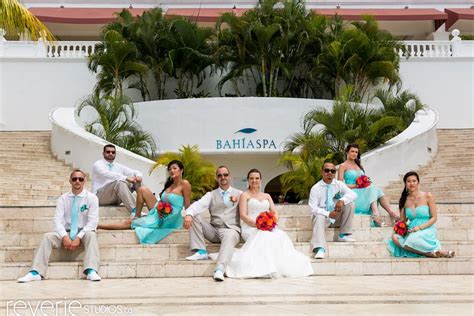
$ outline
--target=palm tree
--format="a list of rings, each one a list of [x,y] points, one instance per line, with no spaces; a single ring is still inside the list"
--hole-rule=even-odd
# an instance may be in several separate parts
[[[379,99],[383,106],[383,111],[385,115],[400,117],[404,123],[405,127],[411,124],[411,123],[415,117],[415,113],[419,110],[423,109],[424,106],[419,97],[412,93],[406,90],[399,93],[393,93],[391,89],[379,89],[374,93],[374,98]]]
[[[215,187],[216,184],[215,179],[215,166],[209,161],[205,159],[200,155],[198,146],[183,145],[179,150],[179,153],[168,152],[160,155],[152,169],[153,170],[159,166],[166,165],[173,160],[180,160],[185,167],[184,176],[190,183],[192,187],[192,192],[191,199],[196,200],[203,196],[207,192]]]
[[[26,33],[30,36],[32,40],[37,40],[42,35],[46,40],[53,41],[55,39],[53,35],[42,22],[37,19],[34,15],[17,0],[0,0],[0,29],[4,29],[7,33],[7,35],[11,35],[15,36],[19,33]]]
[[[131,151],[148,158],[153,158],[155,154],[156,146],[154,141],[150,133],[143,131],[141,127],[135,122],[136,114],[135,106],[130,99],[125,96],[121,95],[117,97],[109,95],[101,96],[97,93],[91,95],[80,104],[76,111],[78,116],[86,108],[92,108],[98,116],[95,120],[86,124],[85,129],[89,132],[110,142]]]
[[[113,94],[117,100],[123,94],[125,80],[135,78],[136,82],[129,84],[129,87],[138,87],[146,89],[146,85],[142,84],[148,71],[148,67],[138,59],[138,51],[135,45],[123,38],[121,34],[114,30],[108,30],[103,36],[103,41],[96,45],[95,53],[89,57],[88,67],[91,71],[96,72],[98,81],[95,88],[96,93],[102,92],[108,95]],[[146,90],[141,95],[147,94]],[[139,84],[137,86],[137,79]]]
[[[339,18],[332,22],[330,32],[326,34],[323,52],[314,59],[313,72],[315,76],[321,76],[323,80],[330,83],[329,87],[333,97],[338,96],[344,86],[353,85],[351,101],[360,101],[366,97],[371,87],[384,83],[391,85],[399,84],[399,57],[396,52],[401,45],[387,32],[379,29],[376,20],[368,16],[361,22],[353,22],[347,25]]]

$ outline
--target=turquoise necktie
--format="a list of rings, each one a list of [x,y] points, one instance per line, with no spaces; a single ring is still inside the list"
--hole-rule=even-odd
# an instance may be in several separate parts
[[[78,232],[78,215],[79,211],[78,206],[78,197],[79,196],[75,195],[73,201],[71,213],[71,219],[70,236],[71,240],[74,240]]]
[[[329,212],[333,211],[334,209],[333,192],[331,184],[326,184],[326,210]]]
[[[108,165],[109,170],[112,170],[113,164],[111,163],[106,164]]]
[[[228,204],[230,200],[229,192],[225,191],[222,192],[223,200],[224,204]]]

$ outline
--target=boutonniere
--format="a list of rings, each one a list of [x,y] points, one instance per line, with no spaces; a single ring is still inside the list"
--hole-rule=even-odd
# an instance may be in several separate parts
[[[81,206],[80,211],[81,213],[89,209],[87,204],[85,204]]]
[[[233,203],[233,207],[234,206],[238,199],[237,196],[233,195],[231,195],[230,197],[230,201]]]
[[[333,199],[338,200],[340,200],[342,197],[341,193],[339,192],[335,194]]]

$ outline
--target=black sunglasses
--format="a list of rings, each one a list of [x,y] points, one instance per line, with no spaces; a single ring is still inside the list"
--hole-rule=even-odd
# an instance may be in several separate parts
[[[82,177],[72,177],[71,180],[73,182],[79,181],[80,182],[84,182],[85,179]]]
[[[227,177],[229,176],[229,173],[224,173],[222,174],[217,174],[217,176],[218,178]]]
[[[114,154],[117,152],[115,151],[104,151],[108,154]]]
[[[330,173],[335,174],[336,173],[336,169],[332,169],[326,168],[324,170],[325,173]]]

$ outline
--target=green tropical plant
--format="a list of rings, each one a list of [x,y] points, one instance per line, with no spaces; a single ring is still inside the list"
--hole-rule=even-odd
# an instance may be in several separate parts
[[[129,83],[128,87],[138,87],[146,90],[146,86],[143,82],[149,68],[142,62],[138,60],[138,51],[135,45],[123,38],[121,34],[114,30],[108,30],[103,36],[102,42],[96,45],[95,52],[89,58],[88,66],[90,70],[96,73],[98,81],[95,88],[96,93],[101,92],[108,95],[113,94],[117,100],[123,93],[125,80],[137,79]],[[145,90],[141,94],[148,94]]]
[[[83,100],[76,110],[78,116],[86,108],[92,108],[98,117],[85,125],[85,129],[89,132],[110,142],[126,149],[148,158],[153,158],[155,154],[156,146],[154,141],[150,133],[146,132],[135,122],[136,114],[135,106],[127,96],[120,95],[117,97],[109,95],[100,96],[96,93]]]
[[[54,41],[55,39],[53,35],[42,22],[35,17],[32,13],[17,0],[0,0],[0,29],[4,29],[8,35],[16,36],[19,33],[26,33],[30,36],[32,40],[36,40],[41,36],[50,41]]]
[[[203,158],[200,153],[197,145],[192,146],[188,145],[184,145],[180,148],[178,153],[170,152],[166,152],[158,157],[155,164],[152,168],[152,171],[160,166],[166,166],[171,160],[180,160],[183,164],[185,168],[184,173],[184,178],[188,180],[192,187],[192,192],[191,199],[196,200],[203,196],[207,192],[213,189],[216,185],[215,178],[215,166],[209,161]]]
[[[322,52],[314,60],[313,75],[321,77],[322,81],[327,83],[333,97],[340,95],[341,89],[348,85],[353,85],[350,101],[360,101],[366,97],[371,87],[384,83],[391,85],[399,84],[399,56],[397,52],[401,47],[400,43],[393,38],[391,34],[378,28],[378,24],[373,17],[366,16],[363,21],[356,21],[346,25],[339,17],[332,21],[329,31],[326,35]]]
[[[415,117],[415,113],[420,110],[424,108],[424,106],[419,97],[412,93],[406,90],[398,94],[393,92],[392,89],[379,89],[374,93],[374,98],[378,99],[382,103],[383,107],[383,111],[384,115],[400,117],[404,123],[405,127],[411,124],[411,123]]]
[[[224,13],[217,22],[217,37],[216,58],[219,69],[226,69],[227,73],[221,80],[218,85],[220,92],[225,83],[231,82],[235,91],[239,96],[238,81],[251,81],[256,89],[256,94],[264,97],[285,95],[302,96],[309,96],[313,89],[314,85],[309,83],[311,77],[306,75],[313,57],[318,54],[322,47],[320,39],[325,29],[325,19],[321,17],[316,18],[312,12],[306,9],[303,1],[297,0],[280,1],[276,0],[261,0],[256,8],[246,11],[241,18],[232,13]]]

